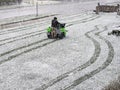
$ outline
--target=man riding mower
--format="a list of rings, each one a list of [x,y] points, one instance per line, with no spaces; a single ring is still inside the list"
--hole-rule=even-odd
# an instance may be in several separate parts
[[[48,38],[53,39],[57,38],[56,39],[58,38],[61,39],[66,36],[65,24],[62,24],[58,22],[56,17],[54,17],[54,19],[52,21],[51,27],[48,27],[47,30],[47,34]]]

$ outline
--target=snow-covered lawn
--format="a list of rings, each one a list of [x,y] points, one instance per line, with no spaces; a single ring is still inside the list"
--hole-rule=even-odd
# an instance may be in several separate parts
[[[107,85],[110,81],[116,79],[119,74],[119,54],[117,54],[119,50],[118,51],[119,44],[118,39],[119,41],[119,37],[112,36],[108,36],[107,33],[111,31],[114,27],[115,29],[119,23],[120,18],[115,14],[117,13],[96,15],[91,13],[92,14],[87,15],[81,14],[81,16],[75,15],[73,19],[69,20],[69,17],[64,20],[68,22],[68,26],[70,21],[73,22],[73,25],[66,28],[68,31],[66,38],[62,40],[57,40],[57,41],[46,39],[47,38],[45,33],[38,35],[25,38],[21,38],[20,40],[15,40],[18,36],[23,34],[32,32],[36,30],[36,32],[38,28],[43,29],[39,27],[32,28],[24,31],[22,31],[14,32],[10,34],[9,33],[1,35],[0,37],[5,39],[7,35],[11,37],[11,38],[17,36],[15,38],[11,39],[9,39],[14,41],[8,43],[9,40],[4,41],[7,43],[1,46],[0,45],[1,50],[0,53],[0,64],[1,62],[0,69],[0,84],[1,82],[0,87],[4,90],[10,89],[11,90],[16,89],[16,88],[20,90],[38,90],[42,88],[45,89],[52,90],[69,89],[78,90],[82,88],[84,90],[90,90],[95,88],[98,90],[100,90],[103,86]],[[110,48],[114,52],[110,52],[115,56],[110,58],[113,61],[107,62],[110,65],[106,64],[105,68],[102,68],[105,65],[101,65],[108,60],[106,59],[109,58]],[[98,72],[93,74],[94,70],[98,70]],[[100,31],[100,36],[96,33]],[[109,42],[113,46],[109,47]],[[46,86],[42,87],[41,86],[45,84],[45,85]],[[82,79],[85,77],[86,75],[86,79]],[[46,27],[50,24],[46,25],[45,24]],[[73,84],[75,86],[70,86]],[[46,44],[44,43],[48,43],[48,45]],[[99,69],[98,69],[100,66],[101,68]],[[104,39],[100,38],[103,37]]]
[[[47,39],[46,29],[50,24],[50,20],[54,17],[47,17],[43,20],[36,21],[36,23],[31,24],[13,28],[9,29],[0,30],[0,89],[3,90],[71,90],[101,90],[104,86],[108,85],[111,81],[116,79],[120,74],[120,53],[119,55],[120,47],[120,38],[112,35],[108,35],[108,32],[110,32],[114,29],[120,29],[120,16],[117,16],[116,13],[100,13],[100,15],[97,15],[91,12],[86,12],[82,13],[78,13],[62,15],[58,15],[58,21],[67,23],[65,28],[68,30],[67,34],[65,38],[61,40]]]

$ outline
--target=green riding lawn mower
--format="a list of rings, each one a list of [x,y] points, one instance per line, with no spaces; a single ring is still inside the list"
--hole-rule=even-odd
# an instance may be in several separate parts
[[[48,27],[47,30],[47,37],[51,39],[62,39],[67,36],[66,35],[67,30],[65,28],[65,24],[61,24],[60,23],[59,28]]]

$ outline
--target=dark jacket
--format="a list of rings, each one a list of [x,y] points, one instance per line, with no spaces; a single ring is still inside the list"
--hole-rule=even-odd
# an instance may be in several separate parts
[[[56,20],[58,19],[53,19],[52,22],[51,26],[57,28],[59,28],[59,24],[61,24]]]

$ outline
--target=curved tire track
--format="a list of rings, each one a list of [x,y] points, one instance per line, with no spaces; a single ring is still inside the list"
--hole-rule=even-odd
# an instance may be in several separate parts
[[[19,37],[20,37],[31,34],[39,32],[46,30],[44,29],[42,30],[33,32],[21,35],[20,35],[13,37],[7,38],[0,40],[0,42],[12,39]],[[86,19],[89,19],[87,18],[85,19],[81,19],[85,21],[81,22],[80,23],[86,22]],[[73,25],[74,24],[68,24],[66,27]],[[72,23],[76,22],[76,21],[72,22],[69,23]],[[78,20],[77,21],[81,21],[79,20]],[[77,23],[78,23],[79,22],[77,22]],[[30,26],[30,28],[31,28],[31,27]],[[27,27],[27,29],[28,29],[28,28]],[[10,29],[10,31],[11,31],[11,30]]]
[[[23,54],[31,51],[37,49],[41,47],[41,46],[36,46],[38,47],[35,47],[31,49],[25,51],[21,53],[13,55],[8,57],[8,59],[3,59],[5,60],[0,61],[0,64],[2,64],[7,61],[9,61],[14,58]],[[14,52],[14,51],[22,49],[27,47],[41,42],[41,41],[45,41],[43,40],[45,39],[38,41],[25,46],[19,47],[15,49],[8,51],[4,53],[0,54],[0,58],[1,57],[10,53]],[[53,40],[53,41],[49,43],[43,44],[42,47],[47,45],[56,41],[57,40]],[[96,19],[95,17],[94,19]],[[93,20],[92,18],[91,20]],[[87,22],[87,21],[86,20],[86,22]],[[82,22],[81,21],[81,23],[82,23]],[[72,25],[73,25],[73,24],[72,23]],[[70,26],[71,26],[71,25],[70,24]]]
[[[95,34],[98,36],[99,36],[99,38],[103,40],[103,42],[104,40],[107,45],[109,49],[108,56],[106,60],[101,66],[87,74],[86,74],[83,76],[74,81],[72,84],[61,90],[69,90],[75,87],[84,81],[92,77],[96,74],[103,70],[112,62],[114,55],[114,50],[112,44],[107,40],[98,34],[102,32],[101,31]]]
[[[40,87],[35,89],[36,90],[44,90],[58,82],[62,80],[67,77],[69,77],[69,74],[72,73],[77,73],[77,72],[82,70],[93,64],[97,59],[99,56],[101,51],[100,44],[100,43],[93,38],[88,35],[88,33],[92,32],[95,30],[91,31],[90,31],[85,34],[87,38],[88,37],[91,41],[92,40],[93,43],[95,47],[94,53],[92,57],[91,56],[90,60],[83,64],[84,65],[79,66],[76,68],[70,71],[63,74],[52,80],[46,84],[45,84]]]

